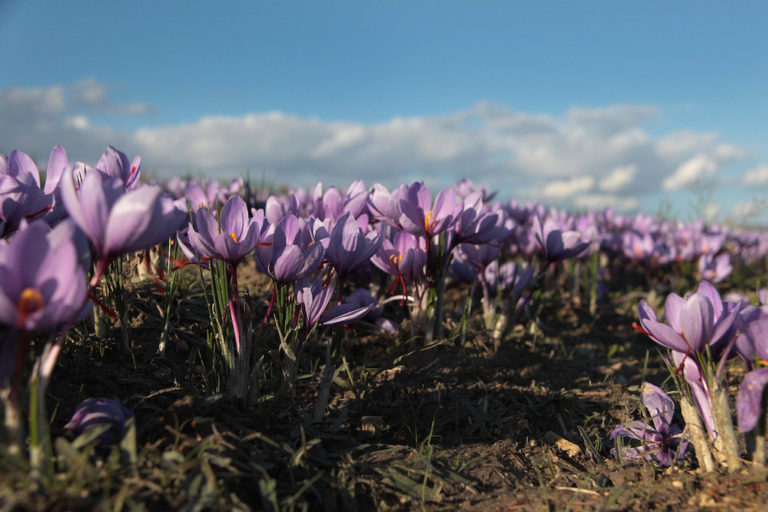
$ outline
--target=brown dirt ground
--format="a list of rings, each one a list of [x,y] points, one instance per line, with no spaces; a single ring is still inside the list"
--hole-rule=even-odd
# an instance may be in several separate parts
[[[732,474],[702,474],[691,454],[680,465],[665,470],[645,461],[619,464],[610,453],[609,431],[625,420],[644,418],[638,390],[643,379],[659,384],[668,376],[652,343],[631,328],[636,301],[617,306],[602,302],[598,315],[590,316],[577,298],[563,292],[554,300],[544,299],[537,322],[515,327],[497,352],[482,329],[479,317],[470,319],[467,339],[461,343],[456,316],[447,318],[448,337],[427,348],[402,334],[393,337],[359,329],[344,339],[344,356],[349,368],[337,375],[327,416],[319,423],[310,422],[325,350],[321,343],[311,348],[293,400],[275,395],[265,383],[260,404],[248,410],[212,392],[214,374],[200,363],[205,360],[205,304],[192,287],[179,296],[167,354],[157,356],[159,295],[151,284],[134,285],[130,351],[123,347],[119,328],[101,340],[79,331],[62,355],[49,391],[48,410],[52,412],[51,431],[57,435],[80,399],[97,396],[118,396],[136,415],[140,465],[134,474],[119,464],[92,462],[78,474],[74,465],[59,464],[57,482],[40,488],[10,464],[0,474],[0,508],[7,510],[73,510],[140,509],[235,510],[290,508],[301,510],[480,510],[484,511],[639,510],[765,509],[768,487],[766,472],[748,469]],[[262,290],[264,281],[245,270],[243,279]],[[467,289],[450,289],[448,298],[458,303]],[[253,292],[263,315],[267,294]],[[275,343],[267,333],[259,343]]]

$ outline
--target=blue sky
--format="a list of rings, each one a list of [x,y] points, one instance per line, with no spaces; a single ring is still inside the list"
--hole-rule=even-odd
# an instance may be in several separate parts
[[[200,171],[212,176],[236,176],[247,170],[289,183],[346,185],[357,177],[391,186],[418,178],[438,188],[466,175],[511,197],[580,209],[601,206],[656,211],[661,200],[682,217],[691,213],[691,202],[710,202],[709,211],[722,219],[744,214],[768,192],[768,47],[765,35],[768,7],[765,2],[453,2],[336,2],[44,1],[0,0],[0,150],[22,149],[44,161],[52,144],[63,143],[71,159],[95,162],[107,143],[143,156],[146,167],[161,176]]]

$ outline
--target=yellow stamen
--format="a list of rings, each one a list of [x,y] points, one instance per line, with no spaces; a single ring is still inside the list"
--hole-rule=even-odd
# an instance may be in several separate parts
[[[433,212],[431,209],[425,216],[425,230],[428,234],[429,233],[431,232],[431,228],[434,227],[435,222],[432,221]]]
[[[235,243],[239,243],[235,234],[234,233],[230,233],[229,236],[233,239]]]
[[[19,300],[17,304],[17,308],[20,314],[25,317],[43,308],[44,304],[42,294],[37,289],[31,288],[25,288],[22,292]]]
[[[398,255],[393,254],[389,256],[390,261],[394,264],[396,265],[400,263],[402,260],[402,254],[400,253],[396,254]]]

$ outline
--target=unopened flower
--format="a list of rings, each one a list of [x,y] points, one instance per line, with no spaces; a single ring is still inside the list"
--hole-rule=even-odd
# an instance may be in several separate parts
[[[72,171],[66,173],[62,183],[62,199],[71,218],[88,236],[101,260],[109,260],[122,254],[150,248],[157,244],[166,240],[181,226],[186,217],[183,209],[168,196],[164,196],[161,189],[155,186],[145,186],[126,192],[121,179],[108,177],[100,172],[87,171],[77,189]]]
[[[125,434],[126,424],[134,415],[131,411],[124,407],[118,398],[94,398],[82,401],[77,407],[71,419],[64,427],[65,431],[69,432],[76,437],[95,428],[105,426],[109,428],[99,435],[99,439],[96,451],[103,452],[120,441]]]

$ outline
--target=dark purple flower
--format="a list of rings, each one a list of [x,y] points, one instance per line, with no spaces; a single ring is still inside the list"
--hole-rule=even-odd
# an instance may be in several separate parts
[[[372,306],[364,318],[370,321],[379,329],[385,332],[392,334],[397,331],[397,325],[391,320],[383,316],[382,305],[368,290],[361,288],[357,288],[350,293],[347,298],[350,304],[356,305],[358,307],[365,307]]]
[[[320,278],[310,284],[309,279],[304,279],[297,282],[296,287],[296,302],[301,305],[301,312],[305,327],[310,330],[315,325],[328,327],[328,326],[348,324],[363,317],[373,308],[373,304],[362,306],[352,303],[342,303],[329,307],[335,290],[331,285],[323,287],[323,282]]]
[[[620,425],[610,433],[610,440],[619,437],[625,437],[642,442],[640,447],[626,447],[622,449],[621,456],[627,460],[643,457],[647,460],[655,460],[662,466],[668,466],[683,458],[687,450],[688,442],[682,439],[682,432],[679,426],[672,423],[674,412],[674,401],[658,387],[644,381],[642,388],[642,402],[650,413],[652,425],[637,421],[632,421],[624,425]]]
[[[88,289],[85,273],[79,263],[78,252],[70,239],[52,236],[47,225],[41,221],[36,221],[19,230],[7,244],[0,244],[0,323],[13,328],[28,330],[39,330],[52,329],[75,321],[86,302]]]
[[[122,404],[118,398],[94,398],[82,401],[77,407],[70,421],[64,426],[64,430],[76,437],[95,428],[105,426],[109,428],[99,436],[99,441],[97,445],[97,451],[104,453],[110,447],[118,443],[125,433],[126,423],[135,415]]]

